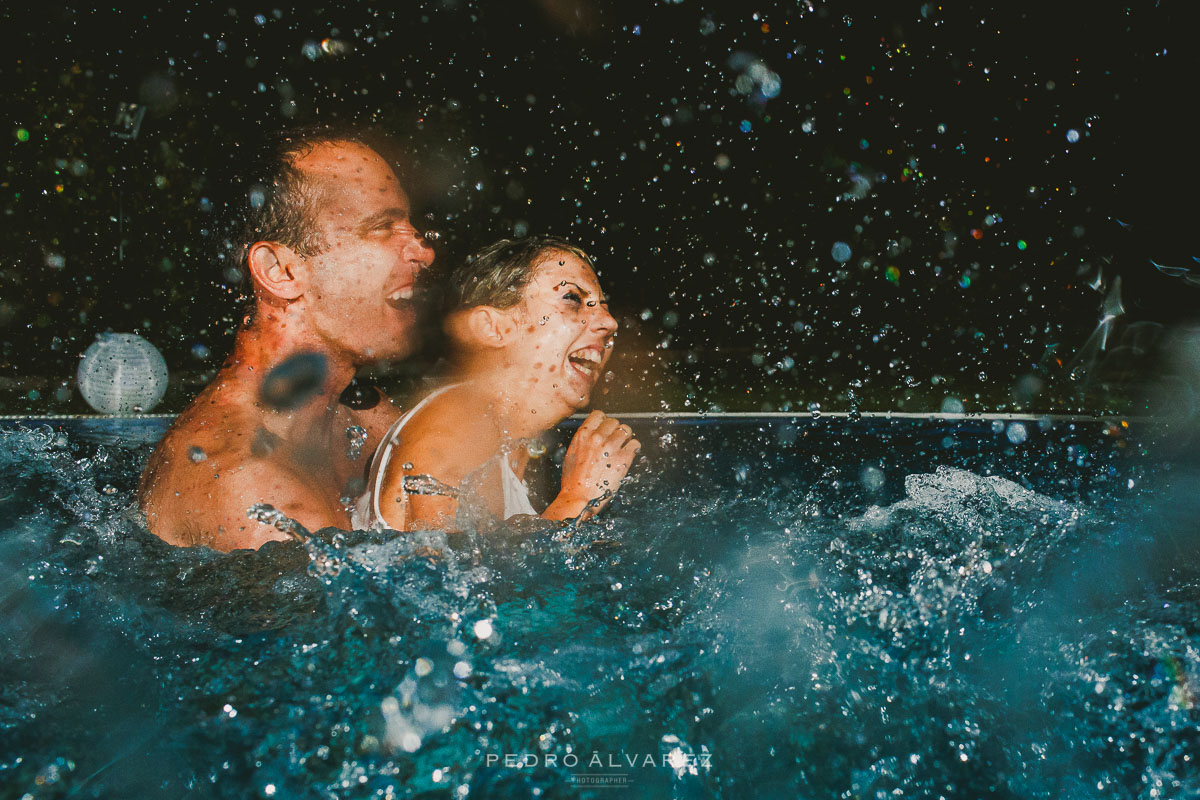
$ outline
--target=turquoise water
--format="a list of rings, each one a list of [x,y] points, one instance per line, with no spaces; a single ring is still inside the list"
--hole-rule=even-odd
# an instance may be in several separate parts
[[[387,537],[321,532],[306,544],[290,542],[230,555],[173,549],[146,535],[131,512],[136,476],[163,421],[26,423],[0,428],[0,795],[41,797],[137,797],[190,791],[201,797],[1185,797],[1200,793],[1195,757],[1200,718],[1200,578],[1194,474],[1186,464],[1165,465],[1120,425],[980,422],[710,419],[637,423],[648,456],[603,520],[564,537],[545,531]]]

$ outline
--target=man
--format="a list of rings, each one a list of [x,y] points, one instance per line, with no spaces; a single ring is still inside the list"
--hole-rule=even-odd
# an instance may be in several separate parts
[[[407,355],[414,347],[413,287],[419,272],[432,264],[433,252],[425,237],[411,225],[409,200],[388,162],[355,135],[311,131],[285,136],[272,155],[262,182],[248,190],[249,218],[241,244],[253,294],[252,309],[237,334],[232,354],[215,378],[177,419],[148,461],[138,495],[150,531],[176,545],[206,545],[223,551],[255,547],[287,536],[270,525],[247,517],[249,507],[266,502],[311,531],[330,526],[349,528],[348,501],[360,489],[365,461],[398,412],[386,398],[369,410],[353,410],[338,401],[361,364]]]

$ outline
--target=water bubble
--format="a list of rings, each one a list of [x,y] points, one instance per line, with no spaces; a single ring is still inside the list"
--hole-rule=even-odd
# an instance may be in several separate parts
[[[1013,422],[1007,427],[1006,435],[1009,441],[1014,444],[1020,444],[1026,441],[1028,437],[1028,433],[1025,424],[1018,422]]]
[[[678,324],[679,316],[677,312],[673,310],[671,310],[664,313],[663,318],[663,326],[666,328],[673,328]]]
[[[874,465],[865,465],[861,470],[859,478],[860,482],[867,491],[876,491],[884,486],[886,479],[883,471]]]
[[[831,255],[836,262],[840,263],[844,263],[850,260],[852,253],[850,246],[846,242],[838,241],[833,246],[831,250]]]
[[[191,347],[191,355],[198,360],[206,360],[210,355],[210,349],[205,344],[197,342]]]
[[[344,55],[348,48],[347,42],[341,40],[330,38],[326,38],[320,43],[321,51],[329,55],[336,56]]]
[[[302,46],[301,51],[304,56],[313,62],[318,59],[322,53],[322,49],[319,43],[310,39]]]
[[[960,414],[964,412],[964,405],[961,399],[950,397],[946,397],[943,401],[941,407],[941,412],[947,414]]]
[[[491,621],[487,619],[483,619],[476,622],[473,627],[473,634],[480,640],[487,640],[493,635],[494,631],[493,626]]]
[[[206,460],[207,456],[205,452],[201,447],[193,445],[188,450],[188,458],[194,463],[199,463]]]
[[[65,266],[65,258],[63,255],[56,253],[48,253],[45,258],[45,265],[49,268],[57,270],[62,270]]]
[[[357,425],[347,426],[345,433],[348,440],[347,459],[353,461],[359,459],[364,444],[368,438],[368,433],[366,429]]]
[[[1080,134],[1078,130],[1074,129],[1069,129],[1066,134],[1066,138],[1069,143],[1074,143],[1078,142],[1080,138]]]
[[[96,411],[106,414],[120,414],[152,409],[162,398],[168,385],[168,372],[165,360],[152,343],[135,334],[119,333],[104,333],[86,350],[77,370],[77,380],[84,399]]]

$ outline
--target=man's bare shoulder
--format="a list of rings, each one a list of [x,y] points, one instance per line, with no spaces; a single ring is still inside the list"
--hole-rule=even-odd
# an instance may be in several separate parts
[[[341,522],[336,509],[328,508],[319,488],[281,456],[273,454],[274,437],[262,424],[261,416],[252,408],[192,405],[168,432],[151,457],[142,478],[139,499],[151,531],[169,543],[187,546],[201,544],[224,550],[260,546],[267,541],[285,538],[283,533],[246,517],[247,510],[257,503],[268,503],[280,508],[307,527],[314,529]]]

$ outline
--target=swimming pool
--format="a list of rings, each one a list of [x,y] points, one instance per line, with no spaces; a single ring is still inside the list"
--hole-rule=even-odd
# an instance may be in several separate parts
[[[491,536],[328,537],[226,555],[169,548],[143,532],[130,512],[138,469],[168,420],[27,420],[0,427],[0,610],[0,786],[10,795],[130,797],[187,791],[213,797],[753,797],[1172,797],[1200,793],[1195,757],[1200,717],[1200,562],[1193,532],[1198,505],[1192,467],[1158,459],[1153,426],[1111,421],[716,416],[634,420],[646,457],[603,519],[563,541],[541,532]]]

